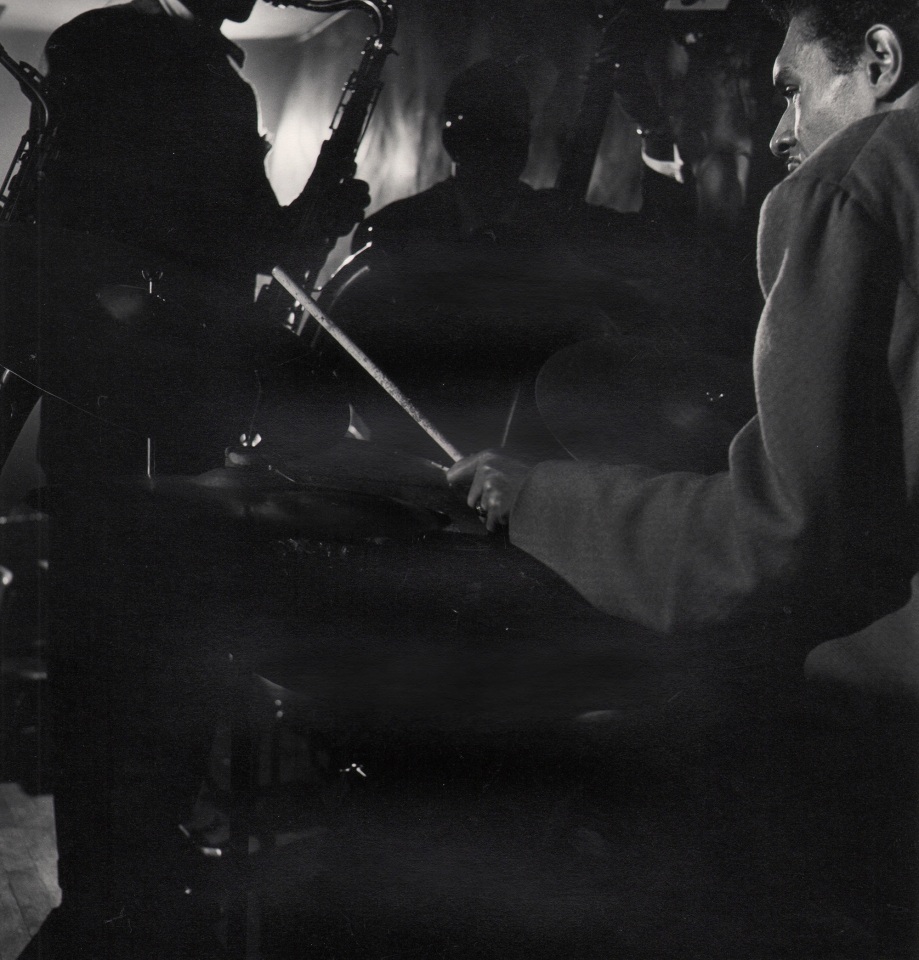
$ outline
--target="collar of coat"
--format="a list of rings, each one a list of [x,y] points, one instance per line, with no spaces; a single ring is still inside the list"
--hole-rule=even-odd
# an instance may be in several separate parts
[[[245,55],[242,49],[230,41],[218,29],[204,28],[184,3],[179,0],[132,0],[132,6],[142,14],[152,16],[167,16],[178,21],[183,21],[196,28],[194,43],[200,43],[202,39],[210,43],[220,52],[226,55],[239,69],[243,66]]]

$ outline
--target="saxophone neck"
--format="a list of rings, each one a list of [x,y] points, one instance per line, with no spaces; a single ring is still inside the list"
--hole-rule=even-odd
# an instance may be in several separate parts
[[[382,86],[382,72],[393,47],[397,24],[395,8],[391,0],[296,0],[294,5],[306,9],[331,13],[346,10],[362,9],[373,16],[377,29],[364,46],[359,64],[346,83],[333,120],[329,137],[323,144],[314,169],[296,205],[302,234],[306,235],[318,220],[317,214],[324,200],[345,181],[354,177],[357,153],[373,114]],[[304,276],[314,285],[335,243],[335,239],[330,237],[313,248],[305,266]]]

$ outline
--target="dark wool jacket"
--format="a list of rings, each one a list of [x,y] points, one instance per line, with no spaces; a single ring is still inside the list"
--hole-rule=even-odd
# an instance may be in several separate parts
[[[196,472],[214,464],[251,418],[255,394],[256,340],[269,340],[254,326],[235,322],[236,313],[251,303],[257,271],[271,269],[291,240],[286,209],[279,206],[263,168],[267,145],[260,134],[255,93],[238,71],[243,53],[218,32],[190,21],[145,12],[136,4],[124,4],[86,12],[58,29],[47,42],[48,92],[58,130],[39,201],[45,259],[59,264],[42,288],[48,302],[42,336],[43,385],[83,411],[91,410],[99,419],[88,419],[74,407],[44,403],[40,455],[51,482],[71,481],[84,475],[129,475],[145,468],[147,435],[157,438],[156,462],[161,472]],[[142,268],[162,271],[166,317],[159,323],[118,323],[103,315],[95,292],[116,285],[143,284]]]
[[[129,4],[89,11],[55,31],[46,48],[50,100],[59,122],[55,153],[43,190],[43,220],[156,251],[177,261],[226,275],[249,270],[253,282],[255,269],[272,267],[272,245],[283,240],[284,218],[263,168],[268,145],[259,133],[257,104],[253,90],[237,71],[243,53],[216,31],[164,15],[149,15]]]
[[[639,466],[626,468],[574,462],[547,462],[532,470],[509,518],[511,541],[552,567],[601,609],[665,632],[727,624],[776,622],[801,639],[819,640],[858,629],[906,603],[916,566],[919,494],[919,110],[892,111],[860,121],[836,135],[772,192],[761,213],[758,268],[766,302],[758,330],[754,361],[758,414],[732,440],[729,471],[718,475],[662,474]]]

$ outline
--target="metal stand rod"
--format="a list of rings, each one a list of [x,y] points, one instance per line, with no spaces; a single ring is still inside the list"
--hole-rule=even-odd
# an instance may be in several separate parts
[[[231,793],[230,836],[227,850],[230,870],[230,893],[227,906],[227,952],[230,960],[246,960],[250,952],[248,934],[249,913],[252,890],[251,865],[249,859],[249,842],[255,773],[254,766],[255,741],[249,718],[247,692],[252,677],[251,666],[239,654],[228,654],[228,679],[232,693],[231,716]]]

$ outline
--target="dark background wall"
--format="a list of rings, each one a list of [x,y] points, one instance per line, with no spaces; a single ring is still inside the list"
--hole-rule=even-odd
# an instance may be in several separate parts
[[[372,210],[425,188],[449,174],[450,162],[440,143],[440,108],[448,83],[461,69],[486,56],[514,63],[531,92],[534,121],[533,148],[524,178],[536,188],[554,185],[564,138],[576,120],[584,91],[584,76],[598,48],[604,19],[624,4],[595,0],[507,0],[499,5],[487,0],[398,0],[397,55],[385,69],[386,86],[359,157],[359,175],[371,183]],[[264,128],[276,145],[268,161],[268,173],[282,202],[293,199],[306,181],[333,117],[343,83],[356,64],[371,21],[353,11],[340,16],[309,38],[246,41],[247,73],[258,91]],[[695,15],[705,28],[717,23],[726,36],[736,38],[746,59],[742,68],[752,84],[751,101],[756,105],[748,201],[752,214],[780,171],[769,158],[765,147],[774,118],[770,109],[769,74],[779,35],[765,31],[755,0],[734,0],[732,17]],[[643,170],[636,124],[615,102],[611,108],[588,198],[591,202],[626,211],[640,208]],[[0,73],[0,167],[6,168],[28,120],[27,103],[10,77]],[[0,32],[0,40],[14,57],[39,64],[45,34]],[[637,10],[659,6],[651,0],[631,1]],[[346,254],[343,243],[329,262],[332,267]]]

